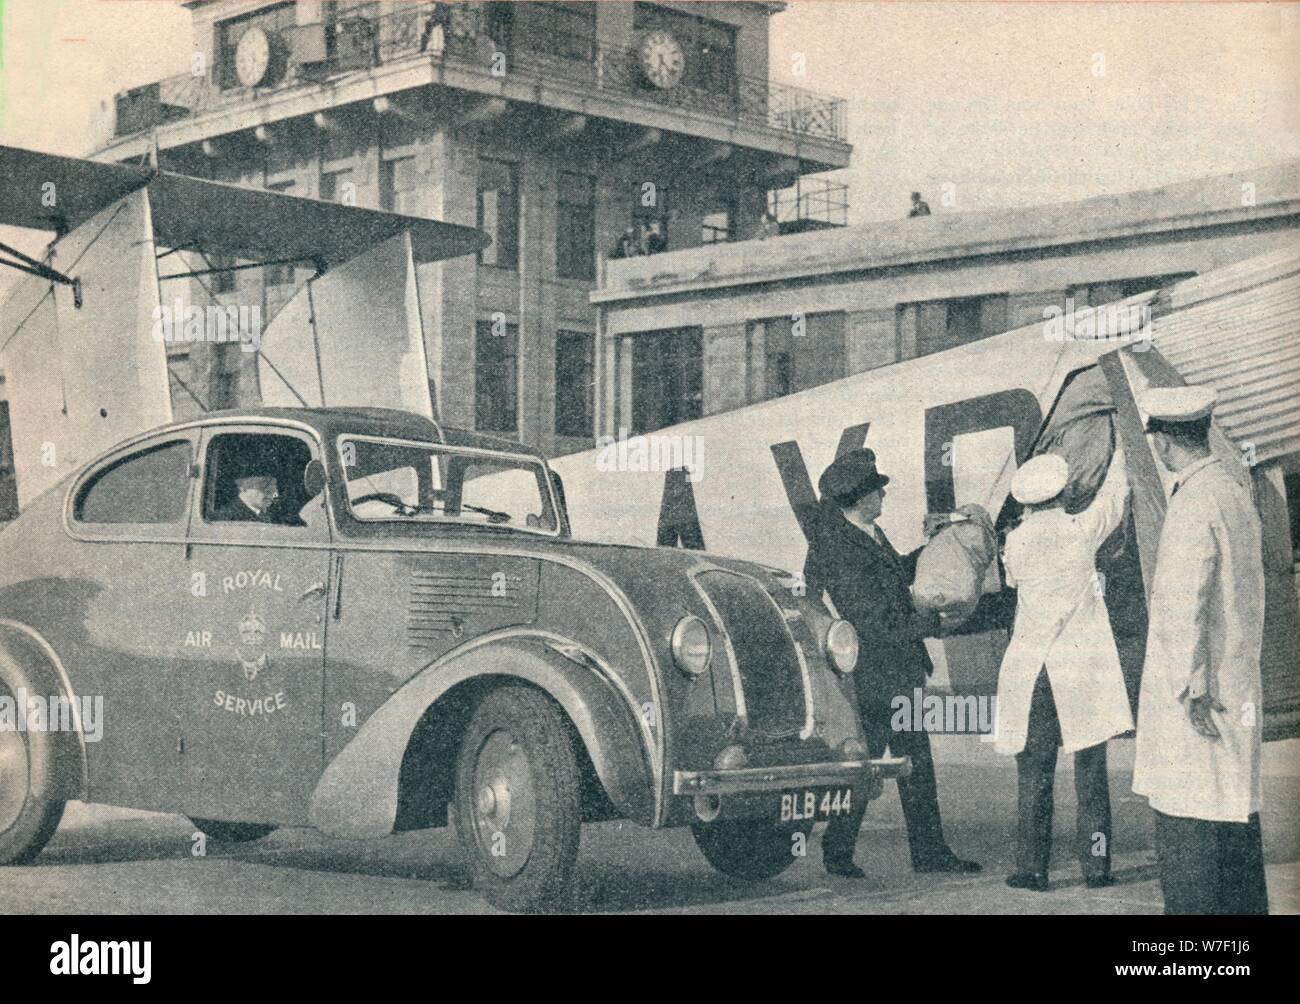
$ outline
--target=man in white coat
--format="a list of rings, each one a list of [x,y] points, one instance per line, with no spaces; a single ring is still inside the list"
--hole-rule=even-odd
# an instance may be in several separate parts
[[[1012,495],[1027,508],[1021,524],[1007,536],[1003,557],[1007,583],[1018,588],[1014,630],[999,673],[995,749],[1016,756],[1018,781],[1018,819],[1015,872],[1006,879],[1010,887],[1046,891],[1051,847],[1054,775],[1059,747],[1074,755],[1076,796],[1076,849],[1088,887],[1111,885],[1111,814],[1105,742],[1133,728],[1132,713],[1104,600],[1104,583],[1095,568],[1096,551],[1123,520],[1128,489],[1123,450],[1115,449],[1103,485],[1087,510],[1071,516],[1062,505],[1069,468],[1061,457],[1045,453],[1026,462],[1013,477]]]
[[[1139,399],[1156,456],[1176,477],[1160,536],[1149,606],[1149,631],[1141,686],[1133,790],[1147,797],[1155,814],[1155,841],[1167,914],[1268,913],[1260,823],[1262,694],[1260,661],[1264,615],[1264,580],[1260,522],[1249,493],[1207,446],[1215,394],[1206,387],[1150,389]]]

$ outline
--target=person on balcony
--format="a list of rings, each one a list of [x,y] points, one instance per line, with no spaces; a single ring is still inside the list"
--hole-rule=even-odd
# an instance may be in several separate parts
[[[441,52],[445,46],[445,38],[449,25],[449,7],[444,3],[438,3],[431,8],[423,28],[419,48],[420,52]]]
[[[609,255],[610,259],[620,259],[638,256],[642,254],[642,242],[634,226],[628,226],[619,238]]]
[[[644,254],[651,255],[661,253],[668,249],[667,237],[661,220],[653,220],[650,224],[642,228]]]

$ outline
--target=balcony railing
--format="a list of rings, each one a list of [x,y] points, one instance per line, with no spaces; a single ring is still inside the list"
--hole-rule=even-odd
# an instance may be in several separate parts
[[[119,96],[116,135],[122,136],[160,124],[243,104],[265,95],[380,66],[423,59],[498,80],[513,76],[582,94],[612,94],[649,105],[673,107],[781,132],[843,142],[846,137],[845,100],[715,67],[692,67],[679,85],[661,90],[645,80],[636,49],[598,44],[592,37],[547,34],[545,49],[494,41],[487,25],[477,34],[457,35],[441,23],[445,4],[413,3],[374,19],[357,17],[321,26],[304,26],[296,30],[323,29],[329,33],[326,55],[295,53],[291,36],[287,68],[279,81],[255,88],[221,86],[220,66],[203,76],[179,75]]]
[[[779,224],[782,233],[795,233],[807,230],[847,226],[849,201],[847,185],[814,176],[798,178],[793,185],[783,189],[768,191],[768,208]]]

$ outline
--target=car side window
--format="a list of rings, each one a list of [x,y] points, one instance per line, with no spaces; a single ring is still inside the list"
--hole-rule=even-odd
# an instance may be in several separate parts
[[[185,514],[190,480],[189,473],[192,460],[192,443],[188,440],[179,440],[153,446],[119,460],[99,470],[81,487],[74,505],[74,517],[77,522],[93,524],[168,524],[180,522]]]
[[[312,457],[311,447],[299,437],[281,434],[233,432],[214,436],[207,447],[202,514],[206,523],[250,522],[289,527],[307,527],[301,513],[310,502],[304,482],[304,472]]]

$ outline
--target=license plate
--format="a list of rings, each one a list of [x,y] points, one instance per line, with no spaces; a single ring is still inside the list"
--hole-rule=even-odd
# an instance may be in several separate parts
[[[831,789],[809,789],[786,792],[781,794],[778,821],[784,823],[806,821],[822,821],[848,814],[852,811],[853,788],[835,788]]]

